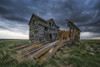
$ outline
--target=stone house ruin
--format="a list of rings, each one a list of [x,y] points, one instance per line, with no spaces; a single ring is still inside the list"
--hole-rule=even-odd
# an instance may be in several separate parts
[[[58,33],[59,28],[55,23],[53,19],[51,19],[47,20],[47,21],[34,14],[33,14],[29,22],[29,40],[31,43],[42,42],[51,40],[55,40]]]

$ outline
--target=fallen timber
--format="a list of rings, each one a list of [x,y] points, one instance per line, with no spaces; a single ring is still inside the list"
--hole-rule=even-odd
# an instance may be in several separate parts
[[[53,42],[52,42],[44,45],[40,47],[36,48],[32,50],[32,49],[27,51],[26,50],[24,54],[22,53],[21,57],[15,58],[16,59],[18,60],[16,61],[22,62],[20,61],[31,59],[36,59],[34,60],[39,59],[41,60],[41,57],[46,56],[44,55],[51,51],[52,52],[51,50],[53,50],[54,53],[62,46],[65,41],[66,40],[62,41],[58,40]],[[31,46],[30,45],[30,47],[31,47]],[[57,48],[57,46],[58,46],[58,47]],[[26,46],[26,48],[27,48],[27,47]],[[28,48],[29,48],[29,47],[28,46]],[[24,49],[25,49],[25,48],[24,47]],[[53,55],[53,54],[52,53],[52,55]]]
[[[38,48],[31,51],[23,57],[28,57],[31,53],[32,55],[33,56],[41,52],[47,48],[53,45],[52,43],[48,44],[47,44]],[[54,41],[53,43],[55,43]],[[57,42],[57,41],[56,40],[56,42]],[[36,53],[36,51],[37,51],[37,52]]]
[[[39,65],[42,65],[46,60],[51,58],[56,52],[60,47],[64,45],[65,40],[63,41],[59,41],[56,45],[56,47],[51,48],[51,50],[47,52],[49,53],[47,53],[42,57],[40,59]]]
[[[69,28],[71,29],[67,31],[63,30],[60,30],[58,33],[57,38],[56,36],[56,41],[50,41],[38,43],[23,44],[22,44],[14,46],[11,46],[10,49],[15,51],[22,56],[18,57],[18,60],[16,57],[15,60],[16,58],[19,62],[25,60],[32,59],[30,60],[35,60],[39,59],[40,60],[38,64],[41,65],[46,61],[49,60],[53,55],[54,57],[54,55],[58,50],[64,48],[62,47],[68,43],[68,41],[72,43],[70,43],[71,45],[74,41],[75,42],[80,40],[80,29],[76,26],[70,21],[68,21],[68,24],[67,22]]]
[[[34,55],[40,51],[40,52],[49,47],[52,46],[52,43],[55,43],[53,42],[51,43],[51,41],[45,43],[42,43],[40,44],[40,43],[34,44],[33,45],[31,44],[30,46],[26,47],[26,45],[22,45],[21,47],[19,46],[19,47],[16,47],[16,49],[15,49],[15,46],[14,49],[12,48],[12,50],[16,50],[17,49],[17,53],[23,54],[21,55],[21,57],[19,58],[20,59],[20,58],[26,58],[29,57],[29,56],[34,54]],[[22,46],[26,48],[22,48]],[[57,41],[56,42],[57,42]],[[11,48],[10,49],[11,49]],[[19,49],[20,48],[20,49]]]
[[[38,51],[34,57],[35,58],[37,58],[43,54],[47,51],[54,46],[55,46],[58,41],[56,41],[54,42],[49,44],[39,51]]]
[[[48,42],[38,43],[33,43],[25,44],[21,44],[9,47],[9,48],[17,51],[17,50],[21,50],[21,49],[35,45],[37,45],[41,44],[42,47],[43,45],[51,42],[52,41],[46,41]]]

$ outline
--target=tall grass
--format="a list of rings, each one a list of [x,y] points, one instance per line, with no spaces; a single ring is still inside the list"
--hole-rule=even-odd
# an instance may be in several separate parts
[[[13,41],[1,41],[0,44],[0,67],[19,67],[18,64],[20,65],[18,62],[12,58],[11,57],[10,55],[13,53],[14,55],[15,52],[14,51],[10,51],[9,48],[11,46],[24,43],[28,43],[28,41],[26,40],[21,40],[15,41],[11,40]],[[23,63],[23,62],[22,61],[22,63]],[[22,65],[22,64],[21,63],[21,65]],[[22,66],[20,66],[20,67],[21,67]]]
[[[9,46],[15,45],[23,43],[28,43],[28,41],[6,41],[0,42],[0,67],[66,67],[70,65],[72,65],[71,67],[100,67],[100,52],[97,50],[100,49],[100,40],[83,40],[85,41],[81,41],[81,42],[68,47],[64,47],[66,53],[64,53],[58,52],[59,56],[52,58],[47,62],[45,62],[42,66],[38,66],[38,62],[34,63],[33,62],[29,60],[18,63],[20,62],[18,62],[9,55],[16,53],[15,54],[17,53],[13,51],[11,51],[9,50]]]
[[[66,59],[70,64],[74,64],[75,66],[76,67],[100,67],[100,61],[99,57],[100,59],[100,54],[97,50],[99,47],[100,49],[100,41],[99,41],[93,40],[95,41],[81,41],[81,43],[79,44],[73,45],[75,46],[71,46],[69,50],[71,51],[67,52],[71,55],[70,57],[66,57]],[[90,46],[88,49],[87,46]],[[90,50],[92,47],[92,51]],[[72,48],[73,47],[75,48]],[[86,50],[86,48],[87,48],[87,49]],[[91,55],[91,53],[92,53],[92,54]]]

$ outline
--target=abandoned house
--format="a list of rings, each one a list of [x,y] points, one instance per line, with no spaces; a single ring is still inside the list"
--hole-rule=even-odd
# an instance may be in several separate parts
[[[34,14],[33,14],[29,22],[29,40],[31,43],[42,42],[51,40],[55,40],[58,33],[59,28],[55,23],[53,19],[51,19],[47,20],[47,21]]]

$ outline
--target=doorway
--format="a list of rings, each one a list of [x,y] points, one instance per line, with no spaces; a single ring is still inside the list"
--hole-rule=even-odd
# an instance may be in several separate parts
[[[50,40],[52,40],[52,34],[50,34]]]

